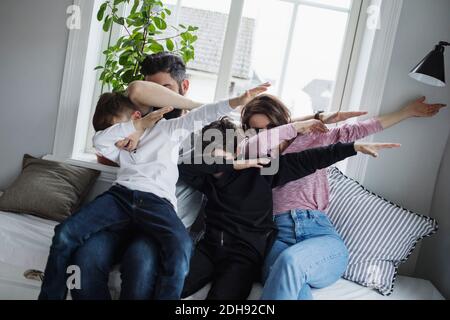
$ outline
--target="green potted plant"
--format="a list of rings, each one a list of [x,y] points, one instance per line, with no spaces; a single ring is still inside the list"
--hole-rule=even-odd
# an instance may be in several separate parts
[[[100,77],[101,82],[115,92],[123,92],[129,83],[135,80],[142,80],[144,76],[140,75],[140,64],[148,54],[168,51],[179,54],[186,63],[194,58],[194,44],[197,39],[196,33],[197,27],[181,25],[176,26],[167,24],[167,17],[171,15],[171,11],[159,0],[106,0],[101,5],[97,14],[97,20],[103,22],[103,30],[109,33],[109,39],[108,48],[102,53],[106,56],[104,65],[97,66],[96,70],[102,70]],[[115,24],[121,26],[124,30],[125,35],[119,37],[114,44],[111,40],[112,29]],[[130,13],[126,16],[120,15],[119,8],[123,5],[131,6]]]

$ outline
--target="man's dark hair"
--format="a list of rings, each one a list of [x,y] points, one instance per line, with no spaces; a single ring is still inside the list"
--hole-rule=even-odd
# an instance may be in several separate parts
[[[219,120],[215,121],[204,127],[201,132],[202,146],[202,152],[204,152],[207,147],[212,148],[217,148],[226,151],[230,152],[235,153],[237,149],[237,145],[238,141],[237,136],[237,128],[235,124],[231,120],[229,117],[223,117]],[[221,133],[221,139],[216,140],[213,132],[210,133],[212,137],[208,134],[208,130],[216,130],[216,133]],[[227,130],[233,130],[233,139],[228,139]]]
[[[104,130],[113,125],[115,117],[119,117],[125,114],[130,115],[135,111],[139,110],[131,101],[128,97],[123,94],[119,93],[112,92],[110,93],[105,93],[101,95],[96,106],[96,109],[93,118],[93,126],[96,132]]]
[[[181,86],[182,81],[187,78],[186,71],[186,67],[181,57],[172,53],[166,52],[162,52],[148,55],[142,63],[141,68],[141,73],[145,76],[153,75],[162,72],[169,73],[174,80]]]
[[[182,83],[187,77],[186,71],[186,67],[181,57],[172,53],[166,52],[162,52],[149,55],[145,58],[141,65],[141,73],[145,76],[150,76],[156,74],[160,72],[169,73],[172,78],[178,83],[179,89],[179,94],[182,94]],[[175,109],[167,114],[163,117],[168,120],[180,117],[182,114],[182,110],[178,109]]]

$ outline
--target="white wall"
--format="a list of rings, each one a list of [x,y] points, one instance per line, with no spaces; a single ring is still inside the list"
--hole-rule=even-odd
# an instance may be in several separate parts
[[[20,171],[23,154],[29,153],[35,156],[41,156],[52,152],[54,135],[68,36],[68,30],[66,26],[66,8],[73,2],[69,0],[1,0],[0,5],[0,162],[0,189],[7,187]]]
[[[438,233],[427,241],[422,247],[419,258],[419,262],[417,268],[417,274],[421,277],[430,279],[447,299],[450,299],[450,139],[449,139],[444,157],[443,157],[431,210],[431,216],[439,221],[439,229]]]
[[[412,119],[377,135],[374,140],[385,142],[402,142],[402,150],[384,152],[379,159],[370,160],[364,184],[370,189],[389,199],[421,214],[429,215],[437,176],[449,133],[450,125],[450,110],[445,110],[437,118],[429,119]],[[384,95],[381,114],[389,113],[396,110],[407,101],[425,94],[430,102],[441,102],[450,104],[450,88],[435,88],[421,84],[408,77],[409,71],[441,40],[450,41],[450,0],[405,0]],[[400,270],[405,274],[413,274],[418,251],[409,260],[409,263]],[[447,72],[450,67],[450,50],[446,51]],[[439,254],[449,254],[443,252]]]

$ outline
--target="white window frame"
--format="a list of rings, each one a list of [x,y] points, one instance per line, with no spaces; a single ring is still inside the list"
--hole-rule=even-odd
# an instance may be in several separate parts
[[[92,72],[96,64],[95,58],[99,58],[97,54],[89,59],[89,52],[97,52],[94,47],[103,41],[89,41],[90,37],[99,37],[101,30],[96,30],[92,27],[96,20],[96,13],[102,0],[84,1],[86,0],[74,0],[73,4],[79,7],[81,14],[80,18],[81,20],[80,29],[73,29],[69,31],[69,34],[63,78],[52,154],[45,156],[45,159],[63,162],[83,167],[91,168],[101,171],[100,179],[109,182],[113,181],[117,171],[117,168],[106,166],[95,162],[95,155],[90,155],[77,152],[77,148],[80,146],[81,138],[80,132],[84,127],[87,133],[88,124],[85,120],[86,111],[89,115],[91,111],[93,91],[96,85],[91,83],[93,77],[95,82],[96,73]],[[91,91],[90,99],[88,92]],[[90,77],[87,75],[95,75]],[[83,136],[85,140],[85,132]]]
[[[368,112],[371,117],[379,116],[394,47],[404,0],[367,0],[362,12],[362,18],[365,23],[361,23],[356,35],[355,42],[355,50],[349,66],[348,78],[346,82],[342,104],[342,110],[356,109],[363,108],[363,110]],[[363,184],[365,183],[366,173],[369,157],[365,156],[356,156],[348,159],[346,166],[346,174],[356,180]],[[370,18],[368,9],[372,7],[379,7],[378,28],[368,28],[367,23]],[[373,141],[373,135],[364,139],[369,142]]]
[[[238,40],[238,36],[241,23],[244,6],[244,0],[231,0],[231,4],[227,24],[221,60],[216,87],[215,96],[216,101],[228,98],[229,86],[232,75],[232,69],[236,47]]]
[[[358,28],[356,32],[346,33],[357,36],[346,38],[341,59],[351,62],[345,66],[341,63],[335,88],[335,92],[342,92],[333,96],[332,109],[346,110],[352,106],[363,106],[373,117],[379,114],[383,94],[402,6],[404,0],[353,0],[363,3],[358,9],[354,5],[352,10],[360,10],[358,15],[353,14],[349,20],[348,28]],[[89,45],[89,37],[96,34],[91,28],[96,22],[96,13],[101,0],[86,1],[82,0],[74,0],[74,5],[78,5],[81,10],[81,29],[70,30],[61,93],[54,144],[53,153],[45,158],[69,163],[102,171],[101,179],[112,181],[117,169],[95,163],[95,155],[83,154],[80,149],[82,139],[86,139],[85,135],[87,131],[86,112],[91,112],[92,100],[92,79],[87,79],[86,74],[93,75],[92,68],[99,63],[89,56],[89,52],[95,51],[94,44]],[[231,76],[231,70],[238,33],[243,10],[244,0],[232,0],[231,4],[228,21],[224,47],[216,90],[216,99],[226,97]],[[367,165],[367,157],[358,157],[348,162],[347,174],[363,182]],[[382,28],[378,30],[370,30],[361,22],[368,19],[367,9],[370,5],[378,5],[380,9],[380,17]],[[284,0],[304,4],[311,4],[306,0]],[[182,6],[180,1],[176,6]]]

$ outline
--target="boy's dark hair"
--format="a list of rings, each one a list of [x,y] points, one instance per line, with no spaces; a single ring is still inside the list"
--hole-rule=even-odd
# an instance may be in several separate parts
[[[162,72],[169,73],[174,80],[181,86],[181,82],[187,78],[186,71],[186,66],[183,61],[181,57],[172,53],[166,52],[161,52],[149,55],[148,55],[142,63],[141,68],[141,72],[144,76],[153,75]]]
[[[97,103],[95,112],[93,118],[93,126],[96,132],[104,130],[113,125],[114,118],[122,116],[124,113],[128,113],[130,116],[134,111],[138,111],[138,109],[131,101],[128,97],[121,93],[110,92],[112,93],[103,93],[100,97]]]
[[[204,152],[207,147],[212,148],[210,147],[221,149],[230,152],[235,153],[237,149],[238,138],[237,135],[237,128],[235,124],[231,120],[229,117],[222,117],[221,119],[213,122],[203,128],[201,133],[202,143],[202,152]],[[217,140],[215,138],[214,132],[210,132],[211,136],[206,132],[209,130],[217,130],[221,135],[221,139]],[[233,139],[228,139],[227,130],[233,130]]]

